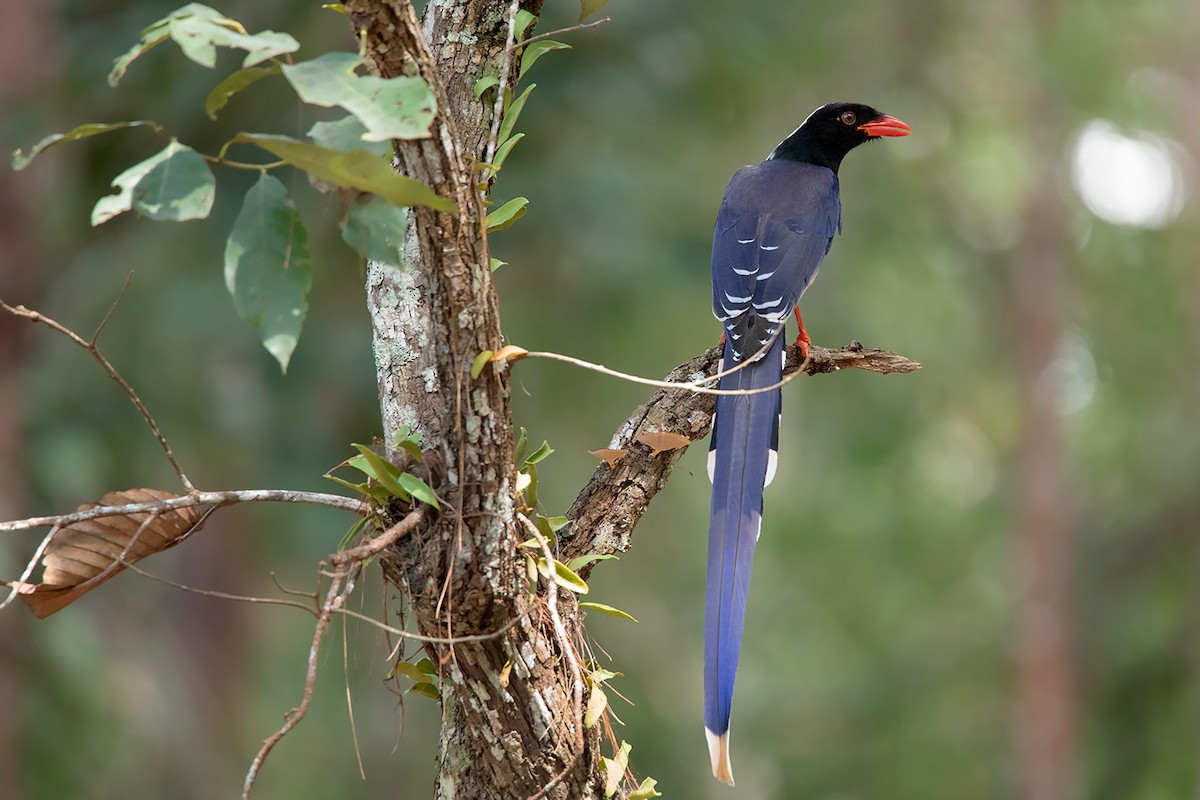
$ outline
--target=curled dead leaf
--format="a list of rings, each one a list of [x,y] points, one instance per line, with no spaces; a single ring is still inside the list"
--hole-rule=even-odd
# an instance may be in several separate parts
[[[634,440],[650,448],[652,457],[656,456],[663,452],[686,446],[691,443],[688,438],[679,434],[655,431],[642,433]]]
[[[490,360],[494,362],[499,361],[508,362],[522,359],[528,354],[527,350],[518,346],[512,345],[507,345],[498,350],[492,355]]]
[[[124,569],[117,561],[132,563],[169,548],[198,527],[203,520],[203,510],[194,506],[157,512],[143,512],[110,515],[86,520],[61,528],[51,538],[42,557],[43,575],[41,584],[13,582],[14,587],[23,601],[38,618],[46,618]],[[95,508],[157,502],[181,496],[172,493],[153,489],[133,489],[105,494],[97,502],[80,505],[76,512],[88,511]]]
[[[604,448],[588,451],[589,454],[603,461],[611,467],[615,466],[616,462],[629,452],[627,449],[613,449]]]

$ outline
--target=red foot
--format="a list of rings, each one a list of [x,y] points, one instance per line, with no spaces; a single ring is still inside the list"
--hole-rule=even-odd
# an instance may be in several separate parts
[[[724,330],[723,330],[718,343],[717,347],[723,349],[726,339],[726,334]]]
[[[802,359],[808,358],[808,348],[811,343],[809,335],[804,325],[798,305],[793,311],[799,327],[799,333],[793,345],[800,349]]]

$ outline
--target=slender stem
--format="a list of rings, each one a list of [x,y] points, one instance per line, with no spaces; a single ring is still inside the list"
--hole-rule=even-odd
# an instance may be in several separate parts
[[[577,24],[538,35],[525,40],[517,44],[512,45],[509,49],[514,50],[521,49],[533,42],[554,36],[583,29],[592,28],[612,21],[610,17],[605,17],[590,22]]]
[[[228,505],[250,502],[284,502],[320,505],[350,512],[364,516],[371,512],[369,505],[361,500],[332,494],[286,490],[259,490],[205,491],[194,490],[188,494],[157,501],[113,506],[102,506],[68,514],[34,517],[12,521],[0,522],[0,533],[25,530],[52,525],[61,527],[96,518],[149,512],[156,513],[182,508],[209,505]]]
[[[0,307],[12,314],[47,326],[66,337],[90,354],[112,380],[118,384],[139,412],[151,430],[183,486],[189,492],[194,492],[195,488],[183,470],[157,423],[137,393],[118,371],[101,353],[94,339],[90,342],[85,340],[72,330],[53,319],[23,306],[13,307],[0,300]]]

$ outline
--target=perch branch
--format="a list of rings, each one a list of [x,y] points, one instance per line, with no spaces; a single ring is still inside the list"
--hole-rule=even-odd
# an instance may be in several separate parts
[[[653,382],[661,387],[629,416],[613,435],[609,448],[629,451],[611,466],[601,463],[566,514],[572,522],[557,535],[563,561],[592,553],[609,554],[628,550],[632,531],[652,499],[665,482],[687,446],[652,455],[649,448],[635,442],[640,433],[663,432],[679,434],[692,443],[708,435],[716,400],[712,390],[697,386],[707,377],[716,373],[720,365],[720,350],[713,348],[675,368],[662,382]],[[797,348],[788,347],[784,371],[785,379],[802,372],[808,376],[854,368],[885,374],[914,372],[921,367],[920,363],[888,351],[863,347],[859,342],[852,342],[844,348],[829,349],[810,344],[808,359],[802,360]],[[673,385],[687,382],[687,391]],[[591,564],[581,571],[584,577],[590,572]]]

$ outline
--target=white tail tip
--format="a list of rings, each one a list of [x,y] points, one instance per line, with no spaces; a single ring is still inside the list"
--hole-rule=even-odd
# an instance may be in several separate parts
[[[713,774],[715,778],[731,786],[734,784],[729,753],[729,730],[719,736],[706,729],[705,731],[709,747]]]

